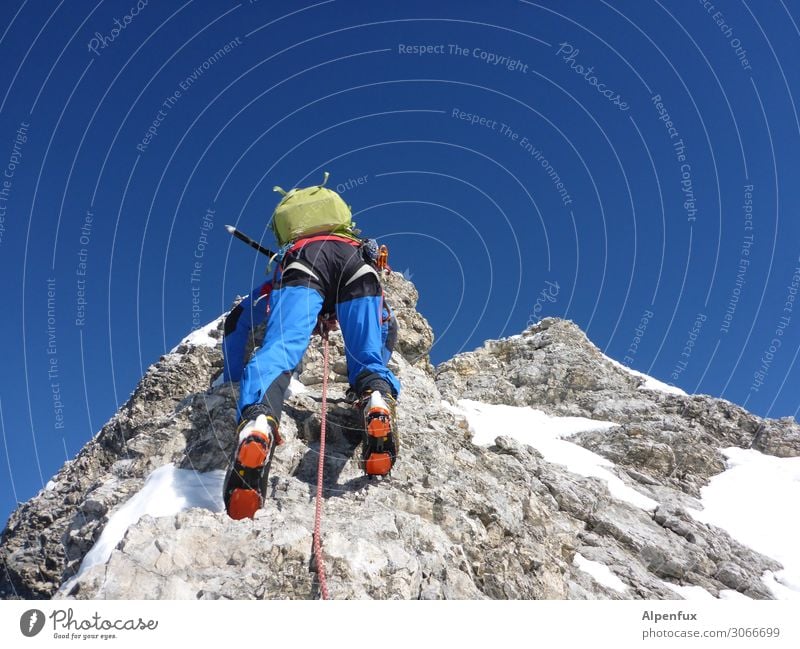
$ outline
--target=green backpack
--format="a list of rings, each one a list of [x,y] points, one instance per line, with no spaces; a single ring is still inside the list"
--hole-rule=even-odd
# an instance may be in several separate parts
[[[336,192],[324,187],[330,173],[324,172],[323,184],[304,188],[294,188],[287,192],[277,186],[272,189],[284,195],[272,214],[271,227],[279,244],[283,246],[299,238],[322,233],[334,233],[353,238],[357,238],[350,208]]]

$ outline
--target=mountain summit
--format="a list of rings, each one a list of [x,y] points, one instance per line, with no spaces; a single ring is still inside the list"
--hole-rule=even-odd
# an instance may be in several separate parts
[[[358,418],[343,398],[347,383],[341,337],[333,334],[325,480],[323,546],[331,598],[537,598],[586,599],[773,598],[800,597],[800,565],[790,527],[795,514],[788,500],[800,477],[800,426],[792,419],[764,420],[727,401],[680,391],[628,369],[602,354],[573,322],[548,317],[518,335],[485,344],[433,368],[429,359],[433,331],[416,309],[417,291],[400,273],[392,273],[385,288],[400,322],[400,337],[391,366],[404,385],[397,409],[402,453],[388,480],[363,477],[358,465]],[[271,472],[269,501],[253,520],[233,521],[224,512],[220,491],[235,439],[237,386],[207,387],[221,368],[222,317],[189,337],[149,368],[128,401],[39,494],[13,512],[0,541],[0,596],[4,598],[316,598],[319,590],[311,559],[322,373],[320,345],[313,340],[288,399],[281,430],[287,443],[277,449]]]

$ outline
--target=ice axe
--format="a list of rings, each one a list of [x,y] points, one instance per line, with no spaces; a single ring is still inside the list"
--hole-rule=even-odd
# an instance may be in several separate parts
[[[277,254],[261,245],[256,241],[233,226],[229,225],[225,225],[226,230],[233,236],[271,259]]]

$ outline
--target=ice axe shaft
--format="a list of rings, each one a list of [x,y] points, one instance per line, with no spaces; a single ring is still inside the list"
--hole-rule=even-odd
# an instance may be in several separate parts
[[[276,253],[262,246],[255,240],[230,225],[225,225],[226,230],[234,237],[247,244],[256,250],[270,258],[274,257]]]

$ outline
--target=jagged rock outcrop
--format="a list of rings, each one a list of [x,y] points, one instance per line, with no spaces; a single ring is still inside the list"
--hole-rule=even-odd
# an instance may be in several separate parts
[[[645,382],[643,378],[608,360],[573,322],[547,318],[521,335],[487,343],[476,351],[460,355],[440,365],[436,371],[436,383],[443,396],[451,400],[467,398],[493,403],[534,407],[556,416],[578,416],[620,422],[620,428],[604,433],[585,433],[573,440],[639,474],[659,479],[696,497],[710,476],[724,470],[724,459],[718,449],[730,446],[755,449],[779,457],[800,456],[800,426],[791,418],[776,420],[762,419],[727,401],[702,395],[683,395],[642,388]]]
[[[730,590],[754,598],[772,597],[760,576],[781,566],[686,513],[698,506],[699,489],[726,466],[721,447],[752,447],[781,457],[800,455],[800,428],[791,420],[763,420],[728,402],[703,396],[685,396],[640,389],[643,380],[606,359],[572,322],[549,318],[513,338],[489,342],[434,369],[427,356],[434,336],[416,307],[417,291],[396,272],[387,280],[387,293],[401,322],[400,343],[391,364],[405,386],[397,409],[402,438],[401,458],[388,480],[366,479],[358,469],[358,421],[343,398],[346,383],[341,336],[333,334],[325,482],[324,550],[331,596],[341,598],[676,598],[675,585],[698,585],[714,595]],[[127,403],[53,480],[48,488],[13,513],[0,543],[0,593],[1,597],[122,598],[306,598],[319,596],[311,555],[322,367],[317,341],[307,351],[300,377],[306,389],[289,397],[281,427],[287,442],[277,450],[270,479],[270,501],[252,521],[232,521],[224,514],[218,488],[234,444],[236,386],[207,387],[221,368],[220,348],[186,343],[151,367]],[[656,505],[649,510],[613,496],[605,480],[577,475],[512,437],[500,435],[491,446],[475,445],[466,421],[451,404],[465,398],[492,404],[533,406],[550,414],[613,421],[616,425],[604,431],[584,432],[569,439],[615,463],[616,476]],[[207,506],[136,519],[115,543],[109,558],[75,573],[109,521],[152,485],[156,469],[169,465],[206,476]],[[610,567],[620,584],[602,583],[581,567],[586,560]],[[220,340],[221,322],[208,335]]]

